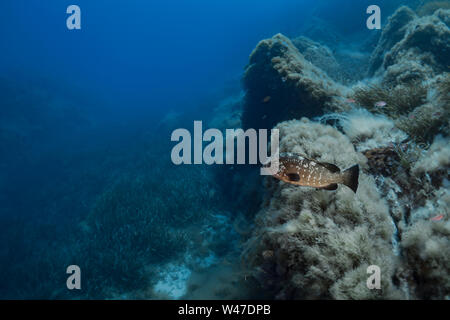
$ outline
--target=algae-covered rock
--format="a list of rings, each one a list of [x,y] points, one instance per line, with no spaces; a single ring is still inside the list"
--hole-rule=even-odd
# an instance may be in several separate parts
[[[337,84],[321,70],[308,61],[303,56],[289,39],[281,34],[277,34],[273,38],[261,41],[250,55],[250,61],[243,78],[243,84],[246,91],[244,102],[244,107],[242,119],[244,128],[271,128],[279,122],[304,116],[310,117],[320,115],[324,109],[332,105],[334,97],[338,95],[343,88]]]
[[[323,45],[304,36],[299,36],[291,41],[305,58],[307,60],[317,67],[325,71],[327,75],[335,81],[340,82],[345,82],[345,78],[350,78],[350,76],[346,74],[345,70],[343,70],[334,56],[333,52],[326,46]]]
[[[370,61],[369,74],[372,75],[380,68],[383,62],[384,56],[391,48],[405,36],[406,31],[408,23],[415,19],[417,17],[415,13],[409,8],[405,6],[401,6],[391,17],[389,17],[387,25],[383,29],[382,33],[377,46],[372,54],[371,60]]]
[[[448,69],[448,61],[450,61],[450,30],[448,26],[448,22],[450,17],[450,10],[439,9],[433,15],[418,17],[410,8],[402,6],[389,19],[388,23],[384,29],[376,49],[372,54],[371,63],[369,70],[369,75],[379,74],[382,78],[384,83],[392,86],[418,80],[423,81],[432,78]]]
[[[450,212],[449,208],[450,204],[450,188],[447,186],[439,189],[434,192],[434,197],[429,197],[424,206],[414,210],[411,213],[410,224],[404,227],[401,244],[404,257],[405,269],[410,270],[411,275],[408,280],[413,289],[412,294],[414,298],[423,299],[448,299],[450,295],[450,227],[449,216]]]
[[[447,69],[448,62],[450,61],[450,30],[447,24],[441,19],[450,15],[450,10],[440,10],[433,15],[424,17],[411,21],[408,25],[407,31],[403,39],[394,46],[386,55],[384,62],[384,67],[386,68],[397,63],[402,62],[401,60],[408,56],[407,52],[411,50],[414,55],[418,55],[417,59],[427,63],[432,66],[435,71],[442,71]]]
[[[290,185],[268,177],[265,184],[266,194],[255,220],[255,227],[245,246],[243,255],[253,279],[277,299],[323,299],[424,299],[431,298],[444,299],[450,297],[448,240],[449,232],[449,128],[449,106],[450,10],[440,8],[426,15],[418,14],[403,5],[390,17],[370,58],[368,77],[349,90],[334,81],[345,83],[336,74],[340,69],[353,70],[342,63],[337,54],[317,42],[301,36],[291,41],[280,34],[259,43],[252,54],[244,78],[246,93],[243,106],[243,122],[245,127],[274,127],[280,130],[280,151],[298,153],[320,161],[333,163],[343,169],[357,163],[361,166],[358,191],[354,194],[342,185],[334,192]],[[382,274],[381,290],[369,290],[366,285],[368,265],[380,266]],[[320,114],[319,123],[310,121],[302,116],[312,117]],[[323,124],[332,123],[334,128]]]
[[[267,198],[256,218],[256,226],[252,237],[247,243],[243,258],[247,261],[254,272],[254,276],[266,290],[271,290],[274,296],[281,299],[351,299],[404,298],[403,294],[392,281],[396,271],[396,261],[392,240],[394,230],[387,203],[377,189],[374,178],[362,172],[359,178],[359,187],[356,194],[344,186],[340,186],[336,192],[296,186],[277,181],[269,176],[267,182]],[[276,127],[280,130],[280,152],[289,151],[300,153],[323,162],[330,162],[344,168],[358,163],[365,167],[366,158],[356,151],[348,138],[333,127],[312,122],[305,118],[283,122]],[[367,269],[371,265],[377,265],[382,269],[381,290],[371,290],[366,287]]]

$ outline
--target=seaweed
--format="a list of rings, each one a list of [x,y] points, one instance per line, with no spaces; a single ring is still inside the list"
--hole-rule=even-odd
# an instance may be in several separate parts
[[[414,81],[410,83],[400,86],[393,87],[382,85],[369,85],[356,88],[354,94],[354,98],[356,102],[368,110],[373,113],[382,113],[394,119],[406,114],[413,110],[417,107],[425,103],[427,95],[427,87],[418,81]],[[385,102],[385,106],[377,106],[377,102]]]
[[[414,165],[423,154],[429,147],[428,143],[416,143],[412,142],[407,144],[394,144],[394,149],[397,154],[399,158],[399,164],[409,173]]]
[[[148,284],[145,280],[143,266],[160,261],[166,261],[183,251],[185,241],[183,233],[173,231],[164,216],[165,212],[163,207],[155,194],[138,181],[126,181],[122,180],[101,195],[86,222],[86,233],[91,241],[82,242],[81,246],[86,253],[81,261],[81,268],[86,271],[89,282],[87,290],[89,296],[96,296],[112,287],[124,291],[137,290]],[[105,274],[104,270],[106,266],[114,270],[114,274]]]
[[[430,143],[436,135],[442,132],[445,132],[448,120],[448,115],[446,116],[445,111],[430,104],[425,105],[417,108],[408,115],[399,117],[396,121],[396,126],[410,136],[416,143]]]
[[[124,174],[112,185],[99,196],[92,210],[83,224],[83,237],[79,239],[81,268],[86,270],[86,276],[90,281],[85,293],[90,297],[111,296],[111,292],[136,292],[150,286],[156,277],[151,266],[172,261],[185,253],[188,246],[187,229],[201,223],[211,209],[211,185],[200,178],[204,173],[204,167],[177,167],[169,164],[166,168],[161,166],[148,168],[146,174]],[[113,270],[114,274],[105,273],[104,269]]]
[[[450,112],[450,73],[444,73],[442,79],[438,84],[438,91],[439,95],[438,99],[442,104],[442,106],[447,113]]]

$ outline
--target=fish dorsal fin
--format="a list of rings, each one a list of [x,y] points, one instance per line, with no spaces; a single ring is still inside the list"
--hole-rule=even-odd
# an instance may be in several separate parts
[[[312,162],[319,163],[319,162],[300,153],[295,153],[289,152],[287,153],[280,153],[280,158],[284,157],[289,159],[290,158],[300,160],[304,160]]]
[[[338,173],[340,172],[340,168],[333,164],[327,163],[319,163],[326,168],[331,172],[334,173]]]
[[[335,190],[339,187],[338,186],[337,184],[332,184],[328,185],[329,186],[323,188],[323,189],[328,190]]]
[[[312,160],[305,155],[300,153],[294,152],[283,152],[278,155],[281,157],[299,157],[304,158],[310,160]]]
[[[295,182],[300,180],[300,178],[299,174],[295,173],[291,173],[287,174],[287,175],[289,179],[289,181]]]

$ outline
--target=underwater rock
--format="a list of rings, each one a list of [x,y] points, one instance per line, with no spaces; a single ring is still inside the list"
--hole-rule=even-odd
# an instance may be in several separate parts
[[[450,3],[447,3],[445,8],[442,8],[434,12],[434,15],[444,22],[447,26],[447,27],[450,26],[450,17],[449,13],[450,7]]]
[[[335,81],[340,82],[345,82],[345,78],[346,79],[350,77],[344,73],[346,73],[341,67],[338,62],[335,58],[332,51],[327,47],[304,36],[300,36],[292,40],[292,42],[304,57],[307,60],[317,67],[326,72],[327,75]]]
[[[414,109],[414,110],[407,115],[398,118],[395,122],[396,126],[408,134],[413,139],[419,143],[430,142],[430,144],[435,136],[440,133],[444,133],[449,134],[448,130],[449,126],[449,111],[430,103],[428,103]]]
[[[450,142],[449,138],[445,138],[442,136],[437,136],[434,141],[427,153],[423,155],[415,165],[413,169],[413,174],[431,173],[441,169],[450,168]]]
[[[388,71],[389,75],[389,67],[398,64],[403,64],[407,68],[411,68],[411,64],[408,64],[407,61],[413,61],[422,65],[432,66],[433,72],[431,75],[425,68],[423,74],[429,77],[442,72],[448,69],[448,63],[450,60],[450,30],[448,26],[440,17],[445,17],[450,15],[450,10],[439,10],[433,15],[414,20],[409,23],[407,31],[404,38],[393,47],[386,55],[384,62],[384,66]]]
[[[400,159],[398,154],[395,152],[394,148],[388,147],[383,148],[379,148],[367,150],[362,153],[367,157],[368,161],[369,168],[369,172],[373,174],[380,174],[385,176],[389,176],[393,174],[393,168],[398,166],[398,163]]]
[[[422,155],[414,165],[411,170],[413,175],[420,178],[425,176],[436,189],[442,186],[445,180],[450,180],[450,138],[437,135],[427,152]]]
[[[421,151],[419,159],[411,163],[411,170],[397,170],[394,175],[383,177],[377,177],[377,184],[382,196],[387,199],[394,222],[397,227],[398,256],[400,257],[398,270],[395,277],[403,284],[403,289],[408,299],[447,299],[450,293],[449,273],[450,275],[449,247],[450,223],[448,219],[450,212],[450,151],[448,139],[438,135],[430,148],[425,152]],[[411,156],[407,151],[399,154],[401,164]],[[419,149],[414,150],[410,145],[412,154],[416,153]]]
[[[289,39],[281,34],[277,34],[273,38],[261,41],[250,55],[250,61],[245,71],[243,82],[245,92],[242,120],[243,128],[271,128],[279,122],[304,116],[310,117],[320,115],[324,109],[332,105],[335,96],[341,95],[340,91],[345,89],[337,84],[321,70],[308,61],[303,56]]]
[[[370,55],[366,52],[362,52],[354,46],[345,46],[345,48],[331,49],[327,46],[303,36],[292,39],[292,42],[297,48],[306,60],[310,61],[314,65],[324,71],[330,78],[339,83],[348,84],[362,79],[366,73],[367,65]]]
[[[450,224],[449,216],[450,214],[450,191],[449,184],[436,191],[434,197],[429,198],[424,206],[413,211],[411,215],[411,223],[404,227],[401,244],[403,254],[405,258],[404,265],[405,269],[411,270],[411,275],[408,279],[414,289],[412,293],[414,298],[423,299],[448,299],[450,295]],[[432,219],[438,215],[442,215],[441,219]]]
[[[417,17],[413,10],[405,6],[403,6],[396,10],[396,12],[392,16],[388,18],[388,23],[383,29],[382,33],[377,46],[372,54],[370,61],[369,75],[373,75],[382,65],[385,54],[398,42],[403,38],[406,32],[406,27],[409,22],[413,20]]]
[[[322,162],[333,163],[343,169],[357,162],[362,168],[359,188],[355,196],[343,186],[332,192],[294,186],[277,181],[271,177],[266,178],[266,194],[255,220],[255,227],[242,255],[255,280],[277,299],[332,298],[336,299],[443,298],[450,297],[449,266],[450,205],[449,134],[449,83],[447,71],[450,58],[450,10],[439,9],[431,15],[418,17],[409,7],[401,7],[390,18],[370,59],[368,87],[352,94],[335,82],[339,80],[334,73],[345,65],[326,47],[305,37],[299,37],[291,41],[281,35],[262,41],[253,52],[244,79],[245,92],[243,122],[247,127],[264,122],[267,127],[280,121],[276,127],[280,132],[280,152],[299,153]],[[382,290],[366,290],[367,268],[371,264],[379,265],[383,271]],[[304,116],[314,116],[329,110],[336,111],[319,117],[320,124],[306,119],[283,121]],[[317,85],[323,79],[327,87]],[[322,123],[334,123],[334,128]]]
[[[395,231],[392,235],[391,241],[395,257],[385,257],[391,259],[390,270],[395,288],[402,292],[394,291],[397,297],[412,299],[448,299],[450,291],[449,273],[450,275],[449,247],[450,224],[448,218],[450,214],[450,176],[448,139],[439,136],[429,150],[417,161],[410,174],[403,170],[398,170],[394,174],[385,176],[378,170],[372,171],[373,165],[372,160],[368,157],[369,172],[375,175],[376,189],[380,197],[386,201]],[[360,267],[346,273],[347,277],[342,280],[337,280],[330,290],[333,298],[355,298],[367,291],[363,284],[365,283],[364,268]],[[275,200],[280,211],[287,212],[287,204],[279,204],[280,193],[274,193],[267,214],[273,214]],[[389,148],[378,148],[363,153],[367,155],[377,155],[390,154]],[[324,214],[316,211],[315,202],[308,199],[308,209],[314,217]],[[303,265],[310,260],[301,259]],[[335,214],[343,214],[338,209]],[[296,216],[292,212],[290,220]],[[383,163],[378,168],[383,169]],[[297,277],[294,281],[302,280]],[[265,265],[266,270],[271,270]],[[305,238],[301,235],[299,239]]]
[[[385,85],[381,85],[375,82],[364,85],[359,84],[353,87],[354,91],[352,95],[358,104],[373,113],[378,114],[382,114],[387,117],[395,119],[403,115],[406,115],[417,107],[423,105],[427,99],[428,87],[418,81],[414,81],[402,86],[393,87]]]
[[[353,109],[353,110],[339,114],[332,114],[323,116],[321,119],[337,119],[343,131],[347,137],[353,144],[357,151],[362,151],[389,146],[391,143],[398,144],[407,138],[407,135],[396,127],[394,122],[386,116],[378,114],[374,114],[364,109]]]
[[[448,61],[450,61],[450,31],[448,24],[450,14],[450,10],[441,9],[437,11],[432,15],[418,18],[412,10],[406,7],[401,7],[389,19],[388,25],[385,28],[380,39],[379,43],[372,56],[369,71],[370,75],[377,74],[382,75],[384,83],[393,86],[412,81],[423,81],[432,78],[448,69]]]
[[[343,78],[342,82],[347,85],[364,79],[366,75],[371,53],[364,51],[364,48],[358,47],[356,45],[352,45],[350,48],[341,49],[336,50],[334,55],[336,59],[341,67],[343,74]]]
[[[267,178],[267,198],[256,218],[256,225],[252,236],[246,244],[243,257],[253,271],[254,277],[278,299],[351,299],[404,298],[403,292],[391,281],[396,269],[396,260],[392,242],[394,229],[387,204],[378,191],[373,177],[361,172],[358,190],[356,194],[345,187],[340,187],[334,192],[294,186],[276,180],[271,177]],[[364,167],[367,160],[364,156],[356,151],[348,138],[333,127],[303,119],[283,122],[277,126],[280,131],[280,152],[289,151],[299,153],[322,162],[330,162],[344,168],[357,163]],[[381,282],[382,290],[368,290],[366,286],[368,265],[378,265],[384,271]],[[267,251],[273,251],[268,258]]]
[[[407,113],[399,117],[395,120],[396,127],[404,131],[414,140],[419,143],[431,143],[435,136],[439,134],[446,136],[450,136],[450,97],[449,93],[450,85],[450,73],[446,73],[437,76],[428,82],[428,88],[419,85],[409,86],[411,88],[398,96],[407,98],[398,100],[404,100],[401,105],[405,106],[408,101],[410,108],[403,108]],[[421,104],[419,99],[411,99],[415,96],[420,97],[419,92],[426,89],[426,99]],[[407,94],[408,90],[412,93]]]

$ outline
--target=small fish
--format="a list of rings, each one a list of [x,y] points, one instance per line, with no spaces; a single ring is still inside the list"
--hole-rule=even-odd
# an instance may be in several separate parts
[[[344,184],[356,193],[358,186],[359,170],[359,166],[355,165],[341,172],[340,168],[333,164],[317,162],[317,161],[309,159],[298,154],[286,153],[282,153],[279,157],[279,169],[277,173],[273,175],[276,178],[287,183],[302,186],[307,186],[321,189],[332,190],[336,190],[339,184]],[[264,166],[266,167],[270,166],[270,162]]]
[[[442,115],[441,112],[435,112],[433,115],[433,117],[437,118],[441,116]]]
[[[444,216],[442,214],[431,218],[430,220],[433,221],[438,221],[442,220],[442,219]]]
[[[270,101],[271,100],[271,96],[268,96],[264,97],[265,98],[261,101],[264,103],[266,103]]]
[[[345,100],[347,103],[355,103],[357,102],[353,99],[350,98]]]
[[[387,105],[388,104],[384,101],[379,101],[375,103],[375,107],[383,107]]]
[[[269,259],[273,257],[274,256],[274,252],[271,250],[266,250],[262,252],[262,255],[264,259]]]

